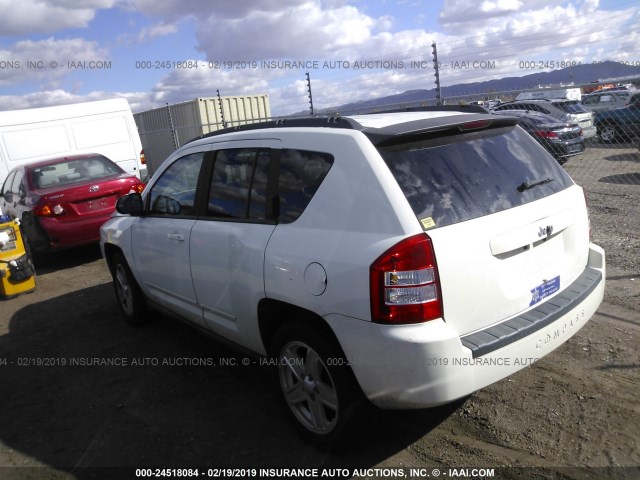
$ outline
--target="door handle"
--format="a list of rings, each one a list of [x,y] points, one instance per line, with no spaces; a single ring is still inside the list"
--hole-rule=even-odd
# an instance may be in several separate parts
[[[167,234],[167,238],[171,240],[180,241],[184,241],[185,239],[183,235],[179,233],[169,233],[171,234]]]

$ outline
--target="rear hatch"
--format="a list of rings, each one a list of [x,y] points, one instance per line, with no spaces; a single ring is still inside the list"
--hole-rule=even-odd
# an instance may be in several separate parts
[[[485,128],[469,133],[460,128],[434,134],[415,135],[378,145],[378,149],[404,193],[416,216],[433,242],[440,279],[445,321],[463,335],[482,329],[519,314],[561,291],[581,274],[587,263],[589,236],[588,216],[583,192],[549,154],[518,126],[489,126]]]

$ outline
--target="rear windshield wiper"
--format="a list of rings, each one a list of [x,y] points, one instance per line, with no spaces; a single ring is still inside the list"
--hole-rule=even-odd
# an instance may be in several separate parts
[[[551,182],[555,180],[552,178],[546,178],[544,179],[538,180],[530,182],[526,181],[521,184],[517,187],[518,192],[523,192],[530,189],[540,185],[546,184]]]

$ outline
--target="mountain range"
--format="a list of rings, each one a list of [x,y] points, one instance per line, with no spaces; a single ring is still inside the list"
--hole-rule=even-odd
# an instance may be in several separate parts
[[[636,82],[640,82],[640,66],[634,66],[612,61],[606,61],[599,63],[585,64],[548,71],[542,71],[519,77],[509,77],[486,81],[453,85],[441,88],[442,97],[450,103],[454,100],[457,104],[462,96],[468,101],[511,96],[512,93],[538,88],[539,86],[554,87],[571,84],[577,86],[583,86],[596,83],[602,83],[622,78],[635,78]],[[434,79],[434,89],[420,89],[407,91],[399,94],[361,101],[323,109],[316,112],[321,114],[338,113],[344,115],[348,114],[365,113],[391,107],[406,107],[424,104],[434,105],[436,95]],[[432,74],[425,78],[433,79]],[[441,74],[441,83],[443,78]]]

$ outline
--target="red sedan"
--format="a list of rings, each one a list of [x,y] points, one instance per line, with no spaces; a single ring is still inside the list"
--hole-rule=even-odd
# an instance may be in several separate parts
[[[0,209],[4,213],[21,220],[22,228],[32,250],[38,252],[64,249],[99,242],[99,227],[113,214],[117,199],[130,192],[142,192],[145,185],[136,177],[128,174],[108,158],[98,154],[86,154],[47,160],[20,166],[10,171],[4,182],[0,196]]]

